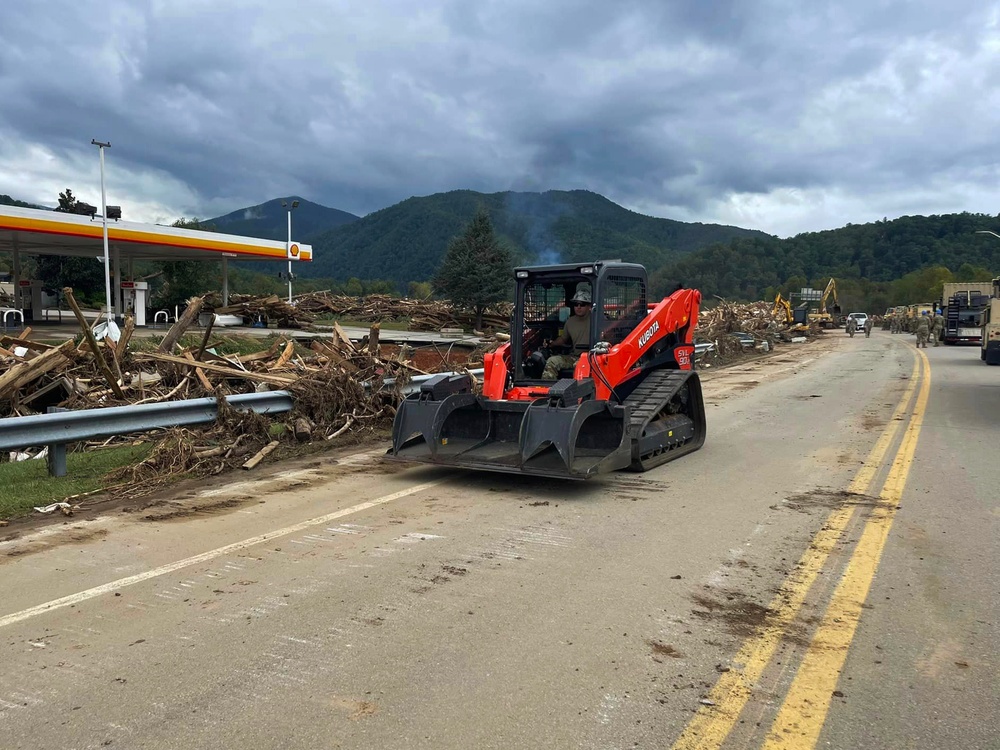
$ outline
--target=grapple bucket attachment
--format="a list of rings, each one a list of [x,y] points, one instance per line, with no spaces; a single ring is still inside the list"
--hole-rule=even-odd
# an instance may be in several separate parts
[[[394,423],[391,456],[404,460],[466,468],[580,479],[630,466],[631,446],[627,428],[628,408],[593,399],[593,386],[570,380],[559,381],[550,388],[549,396],[532,401],[493,401],[471,394],[471,384],[465,376],[440,376],[425,383],[420,391],[401,403]]]

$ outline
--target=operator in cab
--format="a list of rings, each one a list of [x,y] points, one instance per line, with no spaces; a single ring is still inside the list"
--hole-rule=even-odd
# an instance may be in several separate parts
[[[588,350],[590,346],[590,334],[592,298],[588,284],[580,284],[570,302],[571,308],[571,315],[566,321],[563,333],[549,344],[555,347],[571,347],[571,353],[554,355],[548,358],[542,376],[543,380],[556,380],[561,369],[575,367],[581,352]]]

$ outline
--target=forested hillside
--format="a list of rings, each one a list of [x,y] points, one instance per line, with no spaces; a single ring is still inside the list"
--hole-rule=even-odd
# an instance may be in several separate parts
[[[649,269],[653,294],[669,293],[679,283],[702,290],[707,305],[716,297],[738,300],[771,299],[779,289],[785,296],[806,286],[822,289],[834,277],[842,306],[879,313],[887,306],[938,299],[943,281],[985,280],[1000,275],[1000,238],[982,232],[1000,232],[1000,216],[968,213],[904,217],[780,239],[755,230],[714,224],[687,223],[639,215],[589,191],[507,192],[489,194],[460,190],[407,200],[362,218],[301,199],[293,214],[293,236],[314,246],[314,262],[296,267],[305,287],[307,277],[339,287],[347,281],[358,293],[367,288],[407,290],[409,283],[427,281],[436,275],[449,242],[462,232],[481,207],[488,213],[497,236],[510,247],[515,263],[552,263],[615,257],[644,264]],[[203,222],[222,232],[282,240],[287,237],[287,211],[277,199]],[[2,194],[0,204],[36,207]]]
[[[430,280],[435,274],[450,240],[460,234],[481,206],[488,212],[497,235],[509,245],[516,262],[553,263],[615,258],[643,263],[651,270],[694,250],[736,238],[769,237],[762,232],[721,225],[688,223],[645,216],[628,210],[595,193],[584,191],[551,191],[543,193],[520,193],[508,192],[485,194],[472,191],[455,191],[410,199],[313,238],[314,260],[301,274],[342,279],[351,277],[392,279],[404,289],[408,282]]]
[[[0,205],[6,205],[16,207],[38,209],[49,210],[47,207],[29,203],[15,199],[8,195],[2,194],[0,197]]]
[[[1000,239],[977,231],[1000,231],[1000,216],[963,213],[931,216],[910,216],[863,225],[849,225],[836,230],[801,234],[789,239],[765,238],[739,239],[697,251],[664,266],[653,275],[652,285],[657,294],[675,287],[678,282],[701,289],[705,295],[739,300],[770,299],[779,289],[785,293],[807,286],[823,288],[831,277],[835,278],[842,297],[846,295],[848,304],[872,307],[924,301],[946,280],[970,280],[1000,275]]]
[[[215,230],[223,233],[285,241],[288,235],[288,219],[287,208],[282,206],[282,202],[298,201],[299,205],[292,211],[293,237],[296,241],[311,243],[314,236],[338,226],[359,220],[356,215],[338,209],[326,207],[295,196],[284,199],[274,199],[258,205],[238,210],[216,218],[204,220],[204,224],[214,226]]]

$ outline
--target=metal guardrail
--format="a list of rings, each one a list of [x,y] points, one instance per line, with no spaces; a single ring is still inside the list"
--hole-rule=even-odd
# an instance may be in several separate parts
[[[714,343],[708,342],[710,343],[700,343],[694,345],[695,351],[695,359],[699,359],[707,353],[714,350],[716,348]]]
[[[0,450],[47,445],[49,474],[57,477],[66,475],[66,443],[177,426],[210,423],[218,417],[218,404],[214,397],[196,399],[75,411],[57,410],[44,414],[0,419]],[[269,392],[233,395],[226,398],[227,404],[239,411],[251,411],[262,414],[283,413],[291,410],[293,405],[291,394],[285,390]]]

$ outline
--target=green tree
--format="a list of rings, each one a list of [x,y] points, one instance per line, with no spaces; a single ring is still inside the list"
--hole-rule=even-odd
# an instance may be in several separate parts
[[[160,284],[152,296],[157,307],[170,307],[183,304],[193,296],[199,296],[219,286],[219,279],[216,273],[205,273],[208,268],[205,261],[186,260],[182,261],[163,261],[158,263]],[[187,219],[182,217],[173,223],[174,227],[204,231],[216,231],[215,225],[201,221],[197,218]]]
[[[430,299],[433,293],[433,289],[431,283],[427,282],[410,281],[407,287],[407,294],[410,298],[423,300]]]
[[[967,263],[963,263],[958,269],[955,275],[955,280],[963,282],[968,281],[991,281],[995,276],[988,268],[980,267]]]
[[[348,296],[357,297],[363,296],[364,290],[361,280],[355,277],[351,277],[344,285],[343,289],[343,293]]]
[[[433,285],[434,289],[448,297],[455,305],[472,309],[475,314],[477,329],[481,329],[483,313],[490,305],[505,299],[509,295],[512,260],[510,250],[496,238],[489,215],[484,209],[480,209],[461,235],[451,240]]]
[[[71,213],[77,204],[78,202],[76,198],[69,187],[63,192],[59,193],[58,205],[53,211]]]
[[[35,259],[35,277],[42,281],[47,289],[58,294],[66,286],[72,287],[77,300],[86,305],[104,305],[105,283],[103,260],[97,261],[93,255],[82,257],[55,255],[38,255]],[[71,213],[78,201],[68,187],[64,192],[59,194],[59,206],[54,210],[58,212]]]

